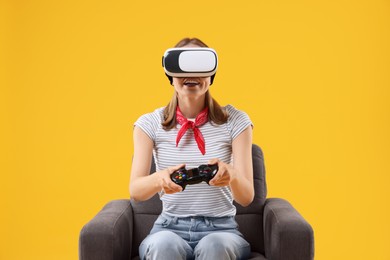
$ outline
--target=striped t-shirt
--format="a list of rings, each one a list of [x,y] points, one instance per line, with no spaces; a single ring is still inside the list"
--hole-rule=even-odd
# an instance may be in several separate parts
[[[229,116],[227,122],[221,125],[210,122],[206,123],[199,128],[205,140],[206,151],[205,156],[201,153],[194,138],[193,131],[189,128],[180,141],[178,147],[176,147],[176,137],[181,126],[177,124],[176,128],[168,130],[164,130],[162,126],[164,108],[160,108],[151,113],[145,114],[138,119],[134,125],[143,130],[154,142],[153,154],[155,161],[157,171],[170,167],[184,163],[187,169],[194,168],[207,163],[210,159],[217,158],[226,163],[232,163],[232,141],[243,131],[253,124],[246,113],[236,109],[232,106],[228,104],[225,108]],[[163,205],[163,212],[169,215],[180,217],[197,216],[219,217],[226,216],[234,216],[237,210],[233,204],[232,192],[228,186],[222,187],[210,186],[204,182],[203,183],[192,185],[187,185],[184,191],[173,194],[164,194],[161,198]]]

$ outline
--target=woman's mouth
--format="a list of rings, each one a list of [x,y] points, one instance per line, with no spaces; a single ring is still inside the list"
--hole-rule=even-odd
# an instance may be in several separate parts
[[[188,80],[184,82],[184,85],[189,87],[193,87],[198,85],[201,84],[197,81],[193,80]]]

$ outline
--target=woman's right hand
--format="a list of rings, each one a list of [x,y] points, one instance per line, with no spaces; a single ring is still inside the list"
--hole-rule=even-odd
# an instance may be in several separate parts
[[[158,183],[161,188],[161,193],[171,194],[182,191],[182,187],[181,186],[176,184],[171,180],[170,175],[179,169],[185,166],[185,164],[181,164],[179,165],[173,166],[163,170],[154,173],[158,175]]]

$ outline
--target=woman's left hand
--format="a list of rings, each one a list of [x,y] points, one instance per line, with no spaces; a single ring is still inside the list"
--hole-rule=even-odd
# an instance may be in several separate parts
[[[220,159],[213,159],[208,162],[208,164],[217,164],[218,166],[218,171],[216,175],[210,180],[209,184],[213,186],[218,186],[220,187],[225,186],[229,186],[231,181],[235,176],[235,170],[232,166],[232,165],[224,163],[225,162],[218,160]]]

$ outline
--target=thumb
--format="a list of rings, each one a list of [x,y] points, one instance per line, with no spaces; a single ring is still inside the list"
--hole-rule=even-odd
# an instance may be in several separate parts
[[[210,160],[209,159],[208,164],[212,165],[217,164],[218,164],[219,160],[220,159],[215,158]]]
[[[177,165],[173,167],[172,168],[173,171],[172,172],[176,171],[181,168],[185,167],[185,164],[181,164]]]

